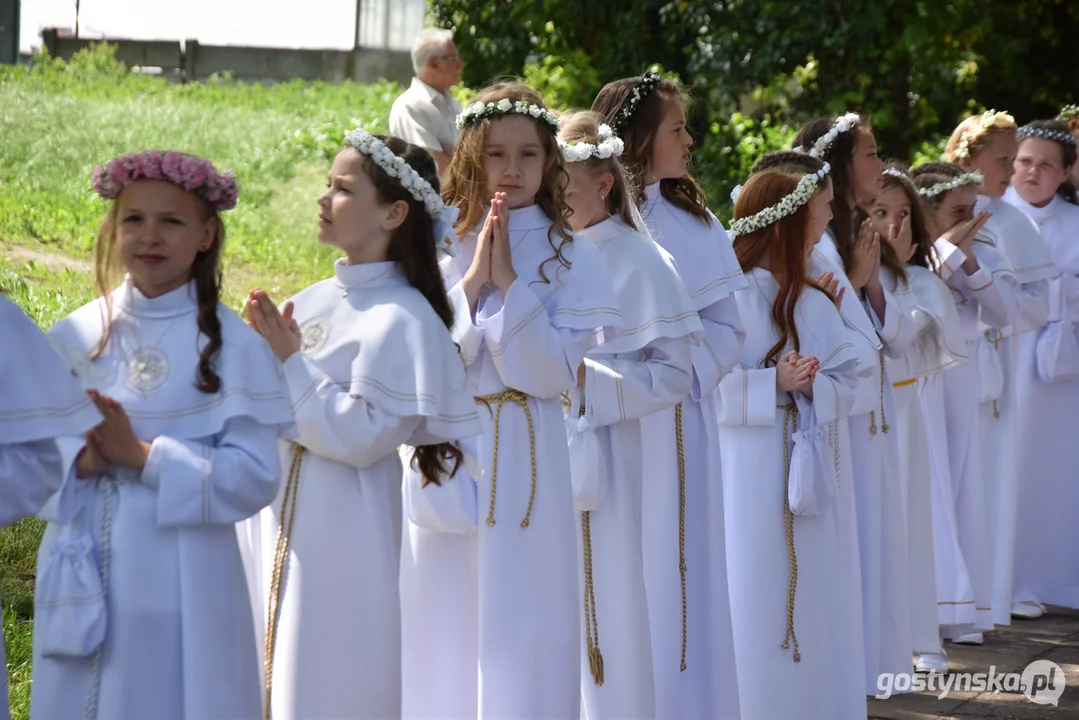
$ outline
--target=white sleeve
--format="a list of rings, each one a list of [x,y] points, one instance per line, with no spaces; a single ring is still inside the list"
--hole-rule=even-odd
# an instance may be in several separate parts
[[[293,410],[300,437],[298,442],[315,454],[360,468],[368,467],[396,450],[398,446],[410,439],[421,422],[419,417],[404,417],[390,413],[363,397],[354,395],[340,387],[324,374],[302,353],[296,352],[282,365],[293,401]]]

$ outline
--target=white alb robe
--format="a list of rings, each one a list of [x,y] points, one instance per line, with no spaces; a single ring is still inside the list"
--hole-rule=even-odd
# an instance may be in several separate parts
[[[580,513],[582,534],[586,527],[590,556],[582,554],[579,568],[583,590],[592,581],[596,622],[602,633],[599,649],[604,660],[602,686],[589,671],[588,641],[582,636],[582,715],[590,720],[619,720],[623,718],[656,718],[651,642],[642,550],[642,439],[639,418],[676,404],[689,394],[693,379],[691,347],[703,341],[704,330],[670,255],[654,241],[611,217],[576,234],[599,249],[616,293],[624,325],[620,336],[595,348],[587,355],[583,396],[584,420],[594,428],[604,457],[607,479],[601,507]],[[582,385],[572,392],[569,415],[576,418],[582,405]],[[586,597],[582,625],[587,628],[592,618]]]
[[[1046,383],[1037,375],[1037,356],[1050,350],[1038,345],[1043,332],[1030,332],[1018,338],[1016,373],[1017,421],[1019,432],[1019,469],[1012,602],[1030,601],[1079,608],[1079,562],[1075,553],[1068,551],[1079,543],[1074,515],[1079,503],[1079,485],[1076,481],[1076,469],[1079,465],[1079,448],[1074,431],[1075,408],[1079,406],[1079,381]],[[1051,282],[1049,324],[1074,335],[1079,317],[1079,208],[1056,195],[1045,207],[1037,208],[1025,202],[1011,188],[1004,198],[1035,221],[1061,275]]]
[[[934,555],[933,513],[931,467],[927,425],[919,397],[921,390],[932,383],[939,388],[938,375],[945,369],[967,360],[965,343],[951,291],[934,271],[911,263],[906,267],[907,282],[915,301],[913,316],[916,336],[914,341],[900,357],[885,359],[886,367],[893,382],[896,416],[891,425],[896,437],[902,506],[906,515],[907,559],[909,567],[909,600],[912,648],[915,653],[939,653],[941,649],[939,633]]]
[[[883,363],[885,354],[892,357],[905,353],[915,335],[913,319],[914,300],[909,288],[897,285],[886,269],[879,270],[885,301],[885,316],[882,320],[850,284],[831,231],[824,233],[814,252],[814,276],[830,270],[846,290],[840,311],[846,322],[863,364],[872,368],[873,376],[857,383],[855,403],[847,420],[848,434],[844,435],[850,446],[856,502],[863,605],[866,695],[879,694],[878,678],[881,673],[911,673],[911,648],[905,514],[902,509],[896,439],[891,430],[896,413],[891,379]]]
[[[397,718],[401,714],[400,601],[398,586],[402,524],[402,460],[397,446],[435,444],[471,437],[480,431],[479,418],[452,335],[421,293],[409,284],[395,261],[350,265],[338,259],[333,275],[292,297],[294,316],[303,334],[303,348],[283,363],[303,453],[291,495],[286,481],[274,503],[246,524],[253,557],[247,568],[265,649],[269,606],[277,608],[272,674],[272,706],[274,719]],[[276,598],[272,591],[278,532],[282,525],[290,530],[288,553]],[[283,442],[279,445],[282,469],[291,466],[296,445]],[[443,483],[473,482],[463,474]]]
[[[975,212],[988,211],[993,214],[982,230],[983,235],[994,240],[1008,262],[1011,270],[1020,285],[1017,291],[1019,312],[1010,325],[1001,330],[980,322],[976,354],[999,363],[1003,386],[979,405],[985,488],[991,581],[991,602],[994,624],[1007,625],[1011,622],[1012,579],[1016,525],[1016,507],[1020,467],[1019,463],[1018,382],[1019,347],[1027,336],[1036,339],[1038,330],[1046,324],[1049,308],[1049,283],[1059,274],[1038,228],[1027,215],[1001,199],[979,195]]]
[[[780,408],[793,402],[790,394],[777,391],[775,367],[764,368],[763,359],[779,337],[771,321],[771,308],[779,288],[770,272],[757,268],[747,273],[749,288],[735,296],[748,333],[740,356],[740,366],[721,382],[720,426],[726,518],[728,572],[742,718],[863,720],[867,710],[861,680],[864,668],[860,617],[861,589],[851,581],[851,563],[857,560],[843,548],[858,544],[853,520],[854,499],[848,474],[833,474],[836,428],[853,406],[856,383],[872,380],[872,368],[860,367],[850,332],[827,295],[806,287],[796,305],[795,320],[799,333],[801,354],[817,357],[822,362],[813,386],[813,401],[801,396],[800,402],[810,404],[827,440],[824,483],[836,492],[819,514],[793,516],[793,543],[797,573],[793,613],[794,640],[785,648],[792,561],[785,527],[788,498],[785,452],[793,443],[786,411]],[[798,429],[805,431],[810,415],[800,412]],[[801,661],[793,659],[796,645]]]
[[[0,294],[0,322],[6,347],[0,357],[0,528],[37,513],[50,495],[60,487],[62,481],[61,458],[55,439],[67,435],[82,435],[103,419],[84,390],[38,328],[15,303]],[[0,679],[0,720],[8,719],[7,672]],[[4,644],[0,637],[0,666],[6,667]]]
[[[112,334],[103,354],[95,361],[89,358],[102,333],[107,304],[101,299],[84,306],[50,328],[50,338],[85,384],[118,401],[125,408],[136,436],[153,446],[142,474],[117,467],[100,476],[77,480],[73,464],[85,441],[78,436],[61,439],[65,484],[40,513],[49,522],[38,555],[31,717],[35,720],[82,718],[149,718],[197,720],[259,717],[262,712],[255,630],[235,525],[267,507],[277,492],[280,477],[276,446],[278,435],[295,433],[286,389],[279,364],[265,341],[224,304],[217,307],[223,344],[213,363],[221,382],[220,392],[208,395],[195,388],[199,351],[208,340],[198,332],[194,281],[156,298],[145,297],[128,279],[111,295]],[[49,593],[44,578],[69,569],[64,556],[85,541],[91,543],[105,597],[105,638],[96,651],[55,656],[39,625],[42,617],[74,599]]]
[[[934,464],[934,482],[940,485],[939,497],[944,506],[934,509],[934,519],[939,509],[942,518],[954,515],[960,557],[949,557],[949,538],[934,524],[938,587],[938,614],[946,638],[971,632],[992,629],[991,586],[981,433],[978,421],[979,362],[970,362],[950,368],[941,374],[943,402],[935,409],[932,396],[923,398],[931,430],[935,421],[941,421],[947,431],[942,435],[930,433],[930,446]],[[966,257],[958,248],[941,239],[935,243],[942,275],[958,294],[957,307],[968,349],[975,353],[979,320],[994,327],[1003,328],[1013,322],[1019,311],[1018,284],[1006,260],[989,237],[977,237],[971,246],[980,269],[969,276],[960,268]]]
[[[478,398],[514,390],[525,394],[534,429],[535,488],[533,497],[528,415],[516,401],[479,406],[482,435],[461,443],[475,471],[476,491],[465,510],[473,525],[419,523],[411,509],[402,551],[403,716],[407,718],[577,718],[581,702],[581,596],[577,575],[576,525],[561,395],[575,387],[577,371],[587,352],[616,333],[622,322],[614,293],[597,250],[587,242],[567,242],[561,250],[569,269],[552,260],[543,267],[550,284],[540,280],[539,265],[554,254],[547,234],[552,224],[539,206],[511,210],[509,228],[513,266],[518,276],[503,299],[495,288],[481,297],[473,316],[460,283],[476,251],[478,228],[463,238],[457,256],[442,260],[442,271],[455,312],[453,334],[465,362],[470,392]],[[448,494],[429,486],[422,494],[432,505]],[[494,413],[499,413],[497,467],[493,467],[495,435]],[[491,488],[497,471],[497,495]]]
[[[682,401],[682,451],[685,467],[684,503],[680,486],[675,407],[641,418],[643,442],[643,532],[644,565],[652,643],[657,717],[723,720],[740,716],[727,584],[723,497],[715,388],[736,364],[744,332],[733,294],[747,285],[728,236],[718,219],[709,212],[710,225],[663,198],[658,182],[648,186],[642,212],[651,235],[673,258],[705,331],[704,343],[693,347],[693,389]],[[684,548],[686,569],[683,593],[679,560]],[[684,506],[684,543],[679,535]]]

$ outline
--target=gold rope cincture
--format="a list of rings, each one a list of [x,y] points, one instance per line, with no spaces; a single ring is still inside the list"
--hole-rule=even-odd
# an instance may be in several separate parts
[[[584,613],[586,629],[586,648],[590,672],[597,686],[602,686],[604,682],[604,663],[602,653],[599,646],[599,636],[593,577],[592,552],[592,546],[590,530],[590,511],[582,511],[581,516],[582,542],[584,574]],[[582,406],[579,411],[578,417],[583,417],[586,409]]]
[[[985,330],[985,336],[987,340],[993,347],[995,351],[999,354],[999,345],[1003,338],[1002,334],[994,333],[991,336],[991,330]],[[996,398],[994,398],[992,402],[994,419],[1000,419],[1000,414]]]
[[[794,627],[794,612],[798,570],[794,540],[793,514],[789,505],[790,450],[789,443],[788,425],[792,426],[791,434],[796,433],[798,429],[798,410],[795,403],[776,407],[785,412],[783,444],[784,448],[785,474],[785,480],[783,498],[785,529],[790,566],[788,592],[786,636],[782,645],[782,649],[789,649],[793,641],[794,651],[793,658],[795,662],[800,662],[801,658],[797,639]]]
[[[534,503],[537,480],[534,423],[528,404],[528,397],[525,393],[515,390],[508,390],[499,393],[475,397],[476,403],[485,405],[491,412],[491,403],[495,404],[496,408],[493,412],[494,435],[491,471],[491,497],[486,524],[492,528],[495,524],[494,515],[497,483],[500,421],[500,417],[503,405],[507,402],[514,402],[522,407],[527,419],[529,430],[531,469],[531,484],[529,502],[525,517],[521,523],[521,528],[529,528],[530,518]]]
[[[888,434],[890,430],[890,426],[887,422],[884,406],[884,397],[885,379],[884,358],[883,349],[878,350],[880,366],[880,402],[881,418],[882,424],[881,429],[884,434]],[[870,411],[870,435],[874,436],[877,432],[876,420],[874,411]]]
[[[679,480],[679,567],[681,582],[682,620],[682,638],[680,671],[685,671],[687,667],[686,657],[687,653],[687,583],[686,579],[687,569],[685,545],[686,480],[684,450],[683,446],[682,417],[683,406],[681,402],[675,406],[675,433],[678,458]]]
[[[304,447],[294,442],[292,461],[282,500],[272,571],[268,605],[264,663],[265,677],[265,690],[264,719],[269,720],[272,714],[271,708],[273,667],[282,583],[287,562],[293,524],[295,517],[296,500]]]

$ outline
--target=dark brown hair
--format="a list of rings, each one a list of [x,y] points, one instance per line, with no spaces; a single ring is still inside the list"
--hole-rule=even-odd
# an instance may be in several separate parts
[[[617,157],[602,158],[594,156],[586,160],[574,163],[588,170],[593,178],[609,172],[613,179],[611,190],[607,198],[607,211],[610,215],[619,217],[624,225],[640,232],[645,232],[645,228],[638,227],[638,222],[634,216],[639,214],[634,212],[635,201],[635,193],[633,181]],[[599,130],[602,119],[597,113],[585,111],[561,117],[560,139],[571,144],[582,142],[596,144],[600,143]]]
[[[195,283],[198,308],[197,323],[199,332],[209,340],[200,353],[195,387],[205,394],[217,394],[221,389],[220,377],[215,373],[214,360],[222,345],[222,330],[217,308],[220,301],[222,281],[221,255],[226,235],[225,227],[217,211],[196,195],[203,221],[216,220],[216,231],[212,244],[207,250],[198,252],[191,268],[191,278]],[[117,217],[119,206],[119,197],[111,206],[99,229],[95,251],[95,284],[105,303],[105,327],[102,335],[91,354],[91,358],[96,360],[104,351],[111,337],[112,321],[111,289],[115,282],[114,252],[116,243]]]
[[[625,145],[622,160],[635,184],[638,206],[642,205],[645,198],[645,181],[650,171],[652,151],[656,133],[668,108],[675,104],[681,104],[688,112],[690,97],[682,85],[667,79],[661,79],[653,91],[640,100],[630,118],[621,129],[619,134]],[[706,194],[688,173],[680,178],[660,179],[660,190],[663,198],[711,226],[711,216],[708,211]],[[597,113],[610,124],[643,77],[630,77],[609,83],[602,88],[593,102],[592,111]]]
[[[1020,132],[1019,139],[1019,146],[1024,141],[1031,138],[1047,140],[1056,144],[1061,149],[1063,166],[1065,170],[1074,165],[1077,159],[1077,144],[1064,142],[1034,135],[1024,137]],[[1058,119],[1034,121],[1023,127],[1035,130],[1041,130],[1060,133],[1064,135],[1073,137],[1068,125]],[[1068,203],[1079,204],[1076,188],[1069,175],[1056,191]]]
[[[414,198],[398,179],[390,177],[379,165],[365,158],[364,167],[375,188],[378,202],[385,206],[401,201],[408,203],[409,210],[403,222],[394,231],[387,251],[387,260],[397,263],[409,284],[423,295],[448,330],[453,327],[453,313],[439,268],[434,221],[427,211],[424,204]],[[411,466],[418,469],[423,479],[422,485],[433,484],[440,485],[443,477],[453,477],[463,459],[463,453],[455,441],[433,445],[416,446],[413,451]],[[424,149],[395,137],[375,135],[389,150],[402,159],[438,192],[439,182],[437,166],[431,155]]]
[[[822,162],[807,154],[794,151],[777,151],[767,154],[758,159],[751,170],[751,175],[767,170],[806,174],[816,172],[822,167]],[[906,274],[893,250],[886,240],[881,241],[881,263],[890,269],[905,280]],[[863,211],[859,210],[859,218],[867,217]],[[833,163],[829,177],[836,171]],[[838,191],[833,190],[833,196]],[[833,199],[833,214],[835,208]]]
[[[894,172],[883,173],[882,192],[892,188],[899,188],[905,195],[911,209],[910,228],[914,252],[909,262],[927,269],[933,269],[930,260],[933,242],[929,232],[926,211],[921,198],[905,166],[896,161],[891,161],[887,167]],[[906,271],[898,272],[888,264],[894,273],[906,280]],[[898,258],[891,252],[891,258],[898,264]],[[898,177],[893,173],[900,173],[903,177]]]
[[[939,183],[949,182],[963,175],[965,171],[960,165],[949,162],[933,162],[921,165],[911,170],[912,181],[917,190],[927,189]],[[930,197],[921,196],[926,209],[935,212],[941,203],[952,191],[945,191]]]
[[[780,287],[772,308],[772,323],[780,336],[762,361],[765,367],[776,365],[783,350],[789,341],[795,351],[800,351],[800,339],[795,317],[796,305],[805,288],[810,287],[830,295],[807,275],[806,249],[809,214],[806,204],[792,214],[757,231],[734,239],[733,246],[743,271],[747,272],[766,263]],[[742,189],[735,204],[733,216],[735,220],[751,216],[779,202],[794,191],[804,173],[766,170],[752,175]],[[818,160],[814,173],[823,166]]]
[[[832,203],[833,217],[829,224],[845,271],[849,271],[852,263],[856,228],[860,226],[866,216],[862,209],[849,203],[848,195],[851,185],[851,168],[861,132],[873,133],[864,117],[852,126],[848,131],[839,133],[821,159],[829,163],[834,192]],[[795,147],[809,148],[832,129],[839,117],[833,115],[812,120],[801,128],[793,142]]]
[[[497,118],[485,118],[464,126],[458,137],[442,194],[445,203],[457,207],[460,213],[455,230],[460,236],[480,226],[482,209],[489,201],[483,162],[487,130]],[[537,124],[539,137],[546,154],[542,184],[536,196],[536,203],[551,221],[547,237],[554,253],[539,266],[541,282],[550,283],[543,268],[549,263],[557,261],[560,268],[570,268],[570,261],[563,255],[563,250],[573,239],[568,219],[571,211],[565,202],[565,189],[568,183],[561,152],[554,134],[539,120],[534,120]],[[475,97],[474,102],[495,103],[503,99],[545,107],[542,97],[528,86],[517,83],[498,83],[482,90]]]

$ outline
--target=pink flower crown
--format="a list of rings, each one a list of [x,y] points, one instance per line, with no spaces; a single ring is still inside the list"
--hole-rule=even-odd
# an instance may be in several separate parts
[[[239,194],[235,174],[231,171],[218,172],[210,161],[196,156],[173,151],[145,151],[117,157],[93,171],[92,186],[101,197],[108,200],[115,200],[124,188],[139,179],[165,180],[193,193],[208,203],[218,212],[234,208]]]

